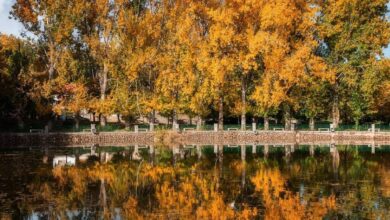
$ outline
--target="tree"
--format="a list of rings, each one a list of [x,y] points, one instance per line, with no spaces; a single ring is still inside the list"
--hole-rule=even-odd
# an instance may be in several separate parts
[[[17,0],[13,7],[11,14],[24,25],[27,31],[28,31],[37,37],[38,41],[44,46],[45,55],[47,60],[47,69],[48,79],[52,79],[55,73],[58,60],[60,58],[60,54],[62,47],[71,36],[72,32],[72,17],[68,16],[75,5],[75,4],[70,1],[60,1],[62,2],[46,0],[42,1],[32,0]]]
[[[161,6],[162,15],[165,21],[162,30],[162,36],[160,50],[161,50],[158,56],[158,66],[160,66],[160,72],[156,80],[156,90],[157,100],[160,112],[168,112],[172,114],[173,124],[177,124],[177,114],[182,113],[188,108],[190,91],[192,86],[190,83],[194,76],[193,72],[195,63],[194,62],[194,55],[191,47],[192,45],[191,37],[193,29],[193,21],[191,11],[192,3],[185,1],[178,1],[173,4],[171,4],[167,1]]]
[[[387,57],[387,59],[382,59],[378,64],[376,68],[377,72],[381,74],[383,77],[378,89],[374,95],[375,101],[374,99],[373,106],[374,110],[376,113],[376,119],[386,120],[389,121],[390,117],[390,61]]]
[[[330,111],[329,106],[331,106],[331,102],[329,94],[330,92],[330,83],[322,81],[318,81],[312,80],[314,81],[309,82],[303,87],[295,88],[297,89],[293,92],[293,96],[299,100],[295,101],[298,105],[297,107],[301,110],[301,112],[305,117],[309,119],[309,129],[313,131],[315,128],[315,120],[320,117],[322,118],[326,117],[328,112]]]
[[[375,71],[375,66],[379,58],[383,59],[383,55],[382,48],[388,45],[390,41],[390,32],[389,23],[386,18],[387,6],[388,1],[384,0],[364,0],[360,1],[356,0],[351,1],[343,0],[339,1],[333,0],[327,1],[320,1],[321,11],[319,21],[320,36],[324,41],[323,56],[326,58],[328,65],[335,69],[337,76],[333,91],[334,102],[333,107],[333,124],[337,127],[339,120],[340,105],[349,112],[357,125],[362,117],[367,114],[372,114],[371,107],[374,99],[374,95],[380,87],[378,86],[381,80],[377,71]]]
[[[110,100],[106,100],[109,92],[109,83],[111,75],[115,70],[114,65],[117,54],[118,43],[116,39],[117,22],[119,10],[118,4],[114,1],[106,0],[99,0],[97,1],[83,1],[79,4],[80,9],[76,11],[77,15],[81,17],[78,20],[78,28],[81,41],[86,44],[91,55],[97,64],[92,76],[97,80],[99,97],[93,101],[94,103],[94,110],[99,113],[100,122],[102,127],[106,125],[106,115],[113,112],[111,112]]]
[[[159,3],[156,1],[141,1],[130,3],[125,1],[120,3],[121,10],[118,11],[118,36],[120,47],[120,67],[125,77],[118,78],[118,80],[127,82],[130,88],[129,93],[133,98],[133,102],[131,104],[135,105],[134,112],[137,117],[146,116],[150,118],[149,122],[154,124],[155,118],[155,111],[157,108],[156,83],[157,78],[160,72],[159,66],[157,65],[158,57],[160,53],[160,38],[162,41],[162,31],[163,21]]]
[[[68,113],[73,113],[75,119],[76,125],[76,130],[79,130],[80,114],[82,110],[88,110],[90,105],[89,100],[88,93],[88,89],[86,86],[85,79],[84,75],[80,74],[80,63],[77,58],[79,55],[78,53],[74,53],[68,49],[65,50],[58,63],[57,68],[57,77],[54,79],[52,84],[55,89],[56,104],[53,107],[53,111],[58,115],[62,115]]]
[[[51,114],[51,104],[47,94],[46,74],[44,73],[45,67],[45,63],[42,57],[42,51],[40,45],[37,45],[36,42],[20,39],[13,36],[0,35],[1,42],[0,45],[0,60],[1,64],[0,71],[1,101],[2,99],[0,118],[6,122],[10,119],[16,120],[19,129],[24,129],[25,120],[35,118],[44,118]],[[8,122],[3,124],[8,127]]]
[[[77,8],[77,3],[69,1],[54,1],[46,0],[42,1],[32,0],[17,0],[13,7],[11,13],[15,19],[19,20],[24,26],[27,31],[35,37],[37,47],[36,51],[39,56],[40,61],[39,65],[46,65],[45,68],[39,67],[34,70],[36,75],[45,75],[45,79],[41,80],[39,88],[35,91],[40,95],[35,95],[35,99],[39,99],[38,104],[41,103],[44,105],[37,105],[40,114],[49,118],[48,124],[50,130],[51,124],[51,106],[53,103],[53,96],[57,95],[56,89],[53,85],[53,79],[56,77],[58,65],[65,47],[69,45],[71,40],[74,27],[74,17],[70,16],[75,8]]]
[[[315,23],[313,19],[317,10],[313,5],[306,1],[276,1],[268,1],[261,6],[260,13],[260,21],[259,29],[254,33],[250,44],[252,49],[259,52],[259,57],[261,57],[261,77],[257,80],[255,90],[251,98],[255,101],[255,113],[260,116],[264,117],[264,128],[268,131],[268,117],[277,113],[281,104],[291,102],[291,93],[295,85],[301,82],[302,79],[312,75],[322,78],[325,77],[323,63],[314,53],[318,43],[315,37]]]
[[[27,96],[23,95],[23,92],[28,92],[23,88],[27,85],[22,84],[21,77],[28,72],[31,56],[30,45],[12,36],[1,35],[0,36],[0,102],[0,119],[3,120],[7,118],[16,119],[19,128],[24,128],[24,120],[26,111],[30,100],[29,100]]]
[[[6,38],[0,49],[0,67],[3,89],[1,117],[10,117],[22,123],[24,113],[30,118],[50,119],[53,111],[58,114],[73,113],[78,124],[80,111],[99,114],[101,125],[106,125],[106,115],[117,114],[120,123],[122,115],[128,125],[146,117],[154,124],[156,111],[161,115],[169,117],[176,124],[178,114],[186,114],[191,117],[197,116],[199,129],[203,120],[218,113],[218,129],[223,130],[224,117],[240,117],[241,129],[245,131],[248,114],[264,118],[264,129],[269,130],[269,116],[283,116],[288,130],[293,116],[298,113],[309,119],[311,129],[315,128],[315,120],[326,117],[331,107],[333,124],[337,126],[340,112],[345,121],[354,121],[357,125],[362,120],[387,120],[388,92],[388,59],[384,58],[382,50],[390,41],[389,23],[385,16],[387,11],[386,0],[309,0],[218,0],[202,1],[180,0],[86,0],[80,1],[16,0],[11,13],[13,17],[22,23],[32,38],[20,39]]]

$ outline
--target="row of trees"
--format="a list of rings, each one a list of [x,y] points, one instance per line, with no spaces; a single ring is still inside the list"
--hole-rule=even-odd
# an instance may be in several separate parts
[[[79,1],[17,0],[11,12],[12,16],[23,24],[28,33],[23,40],[2,34],[0,48],[1,118],[15,118],[21,126],[27,117],[51,120],[52,114],[74,113],[77,122],[81,111],[85,110],[99,116],[101,124],[105,125],[107,115],[119,114],[128,122],[133,122],[141,116],[146,116],[153,122],[156,113],[171,117],[176,124],[179,112],[199,118],[198,123],[215,115],[221,130],[225,116],[240,117],[243,129],[249,115],[256,118],[263,118],[267,130],[270,117],[283,117],[288,128],[291,117],[305,117],[313,128],[315,119],[331,119],[337,127],[341,118],[345,121],[353,121],[358,124],[362,120],[390,120],[390,85],[389,60],[383,56],[383,48],[390,43],[390,31],[389,22],[386,18],[387,0],[207,0],[202,1],[186,0],[87,0]]]

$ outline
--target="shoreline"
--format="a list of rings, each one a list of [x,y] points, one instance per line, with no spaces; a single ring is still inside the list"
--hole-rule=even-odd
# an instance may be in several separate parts
[[[220,131],[184,131],[180,132],[168,131],[157,131],[153,132],[101,132],[97,134],[74,132],[48,133],[0,133],[0,148],[28,147],[69,146],[90,146],[94,145],[105,146],[120,146],[165,144],[166,145],[211,145],[215,144],[224,145],[261,145],[265,144],[276,145],[280,144],[299,145],[324,144],[347,145],[390,145],[390,132],[345,131],[328,132],[310,131]]]

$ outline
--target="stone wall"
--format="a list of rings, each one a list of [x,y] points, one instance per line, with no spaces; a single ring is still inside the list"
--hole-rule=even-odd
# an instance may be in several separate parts
[[[142,145],[148,145],[153,144],[154,138],[154,134],[150,132],[145,133],[123,132],[100,132],[99,134],[85,133],[50,133],[46,134],[40,133],[12,133],[0,134],[0,147],[7,147],[30,146],[88,146],[98,144],[96,145],[109,146],[126,146],[132,143],[136,143]]]
[[[178,144],[191,145],[195,144],[200,145],[218,144],[229,145],[241,145],[246,144],[250,145],[255,144],[259,145],[266,144],[276,145],[281,144],[331,144],[370,145],[390,145],[390,132],[376,132],[375,134],[370,132],[320,132],[300,131],[296,132],[290,131],[259,131],[255,132],[247,131],[223,131],[219,132],[205,131],[190,131],[186,132],[165,132],[161,133],[145,132],[140,133],[128,132],[102,132],[98,134],[84,133],[50,133],[46,134],[38,133],[4,133],[0,134],[0,147],[37,146],[89,146],[93,145],[110,146],[127,146],[136,144],[141,145],[152,145],[158,142],[162,142],[168,145],[171,143]]]

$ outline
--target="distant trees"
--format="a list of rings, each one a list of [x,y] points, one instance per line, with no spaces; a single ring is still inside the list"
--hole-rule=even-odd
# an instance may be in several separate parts
[[[156,111],[177,123],[177,115],[183,113],[198,118],[198,128],[204,119],[215,113],[221,130],[225,116],[239,117],[244,130],[249,116],[264,119],[264,127],[268,130],[270,117],[283,117],[288,128],[291,117],[299,117],[308,119],[312,130],[315,126],[315,120],[331,118],[336,126],[341,118],[346,122],[353,121],[357,124],[362,120],[389,120],[389,60],[383,56],[382,48],[389,44],[390,28],[385,16],[387,0],[320,1],[292,0],[250,0],[202,1],[183,0],[169,1],[145,0],[137,1],[115,0],[53,1],[17,0],[11,14],[25,26],[27,31],[34,36],[33,40],[24,40],[2,35],[0,46],[1,98],[9,100],[1,103],[1,118],[14,118],[21,122],[32,112],[48,118],[52,112],[58,114],[73,113],[77,122],[81,110],[99,115],[101,126],[105,125],[107,115],[118,114],[129,124],[141,116],[148,117],[153,123]],[[18,98],[7,95],[11,90],[15,94],[27,94]],[[23,111],[16,114],[10,112]]]

